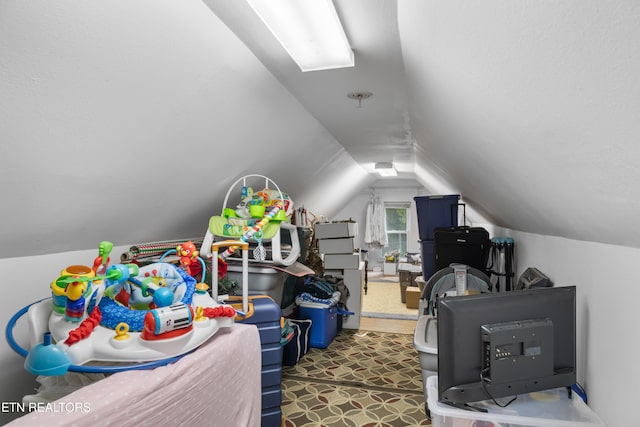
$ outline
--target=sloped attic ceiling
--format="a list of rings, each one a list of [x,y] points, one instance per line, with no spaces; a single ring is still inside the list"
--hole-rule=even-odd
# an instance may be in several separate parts
[[[351,195],[372,178],[352,159],[330,133],[319,124],[210,10],[197,0],[180,2],[148,0],[125,2],[34,1],[30,2],[4,2],[0,18],[0,133],[1,257],[12,257],[95,248],[104,239],[119,245],[204,236],[210,215],[219,215],[226,192],[238,177],[250,174],[267,175],[286,192],[313,211],[329,215],[341,208]],[[330,197],[316,191],[320,188],[329,191]]]
[[[435,193],[461,193],[478,220],[522,231],[640,248],[640,235],[625,230],[618,224],[631,224],[639,208],[636,165],[640,152],[633,141],[640,135],[638,69],[640,65],[640,6],[632,0],[604,4],[596,0],[577,3],[569,1],[512,1],[334,0],[355,54],[355,68],[318,73],[301,73],[243,2],[204,1],[242,40],[266,66],[338,140],[361,166],[370,169],[372,162],[393,160],[404,173]],[[355,117],[337,101],[351,89],[374,92]]]
[[[635,1],[511,1],[335,0],[356,55],[356,68],[291,78],[283,56],[266,37],[252,39],[233,8],[243,2],[218,0],[172,2],[167,0],[135,0],[127,2],[81,1],[4,1],[0,18],[0,149],[1,241],[0,258],[91,248],[106,239],[118,244],[203,235],[209,215],[218,213],[229,185],[239,176],[254,173],[270,176],[299,202],[316,212],[332,216],[354,193],[376,180],[369,172],[373,162],[395,160],[401,167],[401,179],[414,179],[433,192],[460,192],[468,203],[497,225],[534,233],[640,247],[640,234],[627,231],[639,210],[637,164],[640,151],[634,144],[639,135],[640,8]],[[360,110],[347,103],[346,92],[367,89],[375,94]],[[304,96],[309,90],[329,97]]]
[[[418,163],[431,163],[446,173],[446,181],[465,196],[498,225],[533,233],[628,246],[640,247],[640,235],[631,228],[640,209],[639,189],[640,127],[640,3],[633,1],[495,1],[487,2],[398,0],[398,19],[408,91],[410,95],[411,127],[420,147]]]

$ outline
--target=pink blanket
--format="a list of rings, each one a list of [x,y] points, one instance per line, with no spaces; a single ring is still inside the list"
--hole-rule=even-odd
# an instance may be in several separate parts
[[[100,426],[104,425],[123,426],[166,426],[170,425],[203,426],[259,426],[261,411],[261,345],[256,325],[235,324],[228,330],[223,328],[207,343],[191,354],[172,364],[151,370],[128,371],[115,374],[72,393],[54,402],[39,405],[37,410],[15,420],[7,425],[12,426]]]

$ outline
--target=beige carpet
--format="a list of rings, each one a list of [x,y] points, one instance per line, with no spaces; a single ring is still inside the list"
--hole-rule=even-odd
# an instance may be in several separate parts
[[[408,309],[405,304],[401,300],[400,286],[399,282],[388,279],[375,278],[375,280],[369,279],[368,284],[368,292],[363,296],[362,311],[362,316],[367,317],[375,317],[405,319],[418,319],[418,309]]]

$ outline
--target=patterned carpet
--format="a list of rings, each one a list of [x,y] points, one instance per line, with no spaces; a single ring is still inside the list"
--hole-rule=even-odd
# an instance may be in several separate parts
[[[333,341],[327,349],[311,349],[294,367],[283,366],[282,397],[282,409],[285,420],[284,427],[374,427],[429,426],[430,422],[425,415],[425,404],[420,367],[417,353],[413,346],[413,335],[343,330]]]

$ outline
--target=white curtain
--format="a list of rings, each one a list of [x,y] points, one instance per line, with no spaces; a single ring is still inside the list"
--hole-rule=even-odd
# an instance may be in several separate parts
[[[378,196],[374,196],[367,207],[366,220],[366,224],[364,241],[370,249],[379,249],[384,247],[388,244],[386,224],[386,214],[384,204]]]

